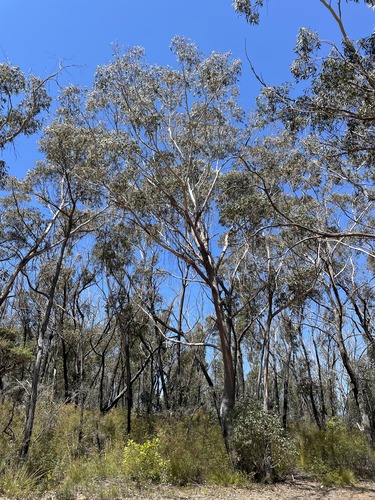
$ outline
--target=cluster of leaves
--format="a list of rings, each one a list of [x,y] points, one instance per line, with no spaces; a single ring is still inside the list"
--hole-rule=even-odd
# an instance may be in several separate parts
[[[43,112],[49,108],[51,100],[46,91],[45,84],[52,76],[44,80],[32,75],[26,76],[19,67],[6,63],[0,63],[0,151],[5,147],[7,143],[11,143],[18,135],[22,134],[28,136],[33,134],[41,128],[43,122],[41,117]],[[0,164],[0,179],[4,175],[5,163],[1,159]]]
[[[260,19],[260,11],[264,4],[264,0],[254,0],[256,1],[248,0],[234,0],[233,4],[234,8],[239,14],[244,15],[247,21],[251,24],[258,24]]]
[[[236,12],[241,15],[245,16],[247,22],[251,24],[259,24],[260,18],[260,12],[265,2],[266,4],[269,2],[262,0],[233,0],[233,6]],[[372,8],[375,8],[375,0],[364,0],[367,5]],[[356,2],[354,3],[359,3],[360,0],[350,0]],[[326,4],[325,0],[322,3]],[[338,3],[339,5],[341,0],[339,0]]]

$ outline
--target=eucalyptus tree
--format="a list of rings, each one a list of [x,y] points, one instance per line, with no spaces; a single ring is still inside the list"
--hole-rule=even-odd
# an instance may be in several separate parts
[[[101,333],[102,315],[97,313],[100,305],[96,297],[96,270],[79,251],[73,245],[65,254],[59,280],[56,287],[53,309],[51,313],[48,344],[45,349],[45,353],[40,378],[41,382],[45,385],[53,386],[54,396],[58,402],[73,403],[81,408],[90,395],[89,387],[95,387],[94,383],[97,365],[93,361],[94,356],[93,349],[103,341]],[[50,281],[50,276],[46,273],[45,279]]]
[[[351,306],[350,316],[355,326],[355,329],[361,337],[366,351],[366,357],[370,360],[375,361],[375,347],[374,312],[375,303],[374,274],[370,263],[372,259],[367,259],[367,263],[358,252],[353,251],[348,255],[344,272],[340,273],[338,284],[339,288],[344,292],[348,302],[348,308]]]
[[[177,262],[184,262],[196,276],[201,285],[208,289],[219,334],[224,373],[224,382],[221,405],[221,419],[224,436],[227,432],[227,416],[235,402],[235,373],[232,352],[232,336],[224,303],[226,291],[220,276],[224,256],[230,251],[228,240],[218,247],[218,236],[222,230],[218,224],[216,200],[220,179],[230,167],[242,136],[240,128],[243,112],[235,101],[238,93],[236,85],[240,72],[240,61],[230,61],[230,54],[213,53],[206,59],[190,41],[177,37],[172,40],[171,47],[177,58],[179,69],[148,65],[144,59],[144,51],[139,48],[130,49],[124,54],[117,53],[112,63],[98,68],[93,89],[88,94],[86,109],[96,113],[106,131],[110,130],[115,141],[110,151],[117,153],[116,172],[104,179],[111,199],[123,212],[124,217],[138,227]]]
[[[246,242],[248,248],[241,266],[237,266],[235,285],[236,298],[241,302],[242,315],[247,314],[252,330],[252,337],[257,338],[261,346],[256,394],[259,399],[263,392],[263,408],[266,413],[269,409],[270,365],[272,357],[275,367],[275,361],[272,344],[277,345],[277,339],[281,332],[279,322],[280,315],[287,309],[293,318],[293,308],[301,306],[310,295],[314,294],[321,269],[319,251],[309,233],[298,228],[286,227],[282,218],[274,208],[264,187],[259,180],[261,176],[265,177],[274,201],[287,210],[292,210],[301,219],[315,221],[321,209],[316,201],[308,197],[300,204],[295,203],[295,194],[290,190],[285,190],[284,183],[298,183],[298,177],[290,178],[291,169],[295,164],[295,155],[288,136],[282,134],[274,138],[266,138],[245,147],[246,154],[240,153],[237,170],[228,174],[224,180],[226,195],[221,197],[221,215],[223,223],[232,225],[236,232],[236,240]],[[274,385],[278,381],[274,377]]]
[[[0,239],[1,247],[0,251],[1,271],[1,279],[2,285],[0,297],[0,307],[4,307],[5,303],[8,299],[17,279],[28,264],[48,249],[51,243],[51,236],[58,215],[61,209],[62,205],[46,213],[31,204],[29,194],[20,188],[17,180],[13,178],[8,178],[5,186],[8,193],[0,199],[1,212],[0,217]]]
[[[140,308],[138,299],[134,284],[137,264],[134,254],[134,246],[138,238],[137,231],[123,223],[118,217],[117,211],[111,211],[112,217],[102,226],[97,229],[96,240],[93,250],[93,257],[97,263],[103,284],[101,290],[105,303],[105,307],[110,335],[110,340],[104,343],[104,348],[94,350],[101,359],[100,409],[103,414],[109,411],[123,401],[127,409],[127,433],[131,431],[131,417],[133,405],[134,384],[141,375],[157,350],[145,339],[149,321]],[[144,357],[142,351],[142,346],[146,346],[149,354]],[[104,384],[106,377],[108,382]]]
[[[370,261],[373,257],[374,223],[374,125],[375,121],[374,34],[356,41],[352,40],[343,22],[342,14],[343,4],[340,0],[336,3],[320,0],[321,5],[331,17],[342,40],[341,45],[321,40],[318,34],[306,28],[300,28],[295,49],[296,58],[291,67],[295,85],[270,86],[254,72],[262,86],[253,120],[249,125],[249,137],[261,135],[256,141],[249,141],[239,156],[245,170],[259,179],[259,189],[263,190],[274,213],[273,225],[298,232],[303,245],[308,242],[315,247],[315,260],[322,270],[320,284],[335,316],[333,343],[337,343],[341,360],[353,385],[362,427],[368,432],[369,422],[362,396],[361,381],[349,352],[350,343],[343,330],[345,322],[342,291],[338,289],[335,272],[331,269],[329,285],[326,280],[327,274],[326,248],[341,246],[363,254],[359,261],[366,266],[366,255]],[[250,23],[258,23],[263,1],[234,1],[236,10],[245,15]],[[305,355],[305,363],[312,365],[312,358]],[[374,6],[373,0],[365,2],[370,6]]]
[[[30,170],[23,181],[14,181],[21,196],[26,196],[34,206],[40,206],[36,213],[52,212],[54,219],[53,231],[50,236],[52,238],[48,253],[48,266],[43,266],[33,274],[24,272],[28,279],[29,285],[37,293],[44,297],[45,304],[41,312],[41,319],[38,329],[35,359],[32,376],[31,386],[22,446],[20,452],[20,458],[26,458],[29,449],[38,397],[38,389],[45,355],[51,344],[52,333],[48,335],[51,317],[59,284],[64,268],[64,262],[67,255],[74,251],[74,246],[95,227],[94,222],[102,212],[100,193],[91,189],[89,183],[84,181],[81,174],[83,169],[89,175],[90,156],[84,135],[76,130],[73,125],[66,122],[62,124],[57,121],[46,129],[40,143],[41,150],[45,155],[45,160],[38,163],[34,169]],[[36,229],[28,228],[31,233]]]
[[[342,19],[342,1],[338,1],[336,6],[325,0],[319,0],[332,18],[342,39],[341,46],[321,40],[318,34],[306,28],[300,28],[295,49],[296,58],[291,66],[292,76],[297,87],[287,84],[276,87],[268,85],[258,76],[263,88],[257,102],[257,112],[254,125],[263,129],[263,133],[271,133],[271,127],[275,126],[289,139],[295,162],[289,164],[289,177],[286,181],[285,189],[293,191],[301,204],[308,197],[314,197],[318,204],[325,203],[328,217],[303,222],[298,213],[278,204],[267,178],[259,169],[258,174],[271,203],[286,225],[293,225],[321,238],[334,238],[343,237],[353,242],[363,241],[374,237],[373,215],[374,201],[374,128],[375,116],[374,35],[372,34],[357,41],[351,39]],[[264,2],[239,1],[235,3],[237,10],[245,14],[250,22],[257,22],[259,11]],[[242,158],[251,169],[251,155],[248,151]],[[367,5],[374,6],[373,0],[368,0]],[[268,145],[263,141],[266,150]]]
[[[30,394],[30,400],[27,409],[27,419],[24,430],[24,437],[22,447],[20,451],[20,457],[23,458],[27,457],[34,421],[35,411],[38,395],[38,388],[44,354],[45,356],[46,343],[49,344],[47,337],[47,331],[54,302],[55,293],[62,267],[65,253],[71,232],[70,227],[65,235],[61,245],[56,252],[50,252],[49,256],[54,264],[52,275],[48,276],[46,283],[47,287],[39,292],[44,295],[46,299],[46,307],[43,313],[43,318],[39,327],[36,349],[36,354],[33,371]]]
[[[340,288],[341,275],[344,274],[348,265],[348,257],[339,244],[333,245],[327,242],[325,246],[325,250],[323,256],[326,277],[325,284],[325,295],[327,298],[327,308],[328,318],[331,324],[331,332],[340,354],[341,360],[348,377],[354,398],[355,404],[358,410],[359,418],[358,426],[365,434],[370,441],[372,441],[372,432],[369,415],[365,403],[366,397],[363,388],[362,382],[356,362],[356,353],[352,351],[351,346],[355,340],[355,335],[353,335],[353,328],[350,328],[351,318],[352,314],[348,308],[350,304],[349,298],[343,294]]]
[[[372,272],[367,269],[360,253],[347,248],[345,252],[341,251],[338,256],[336,247],[327,245],[326,271],[330,281],[330,289],[327,294],[332,304],[333,319],[337,330],[336,338],[343,364],[350,380],[354,401],[359,413],[359,421],[358,425],[368,436],[371,441],[374,429],[372,417],[373,409],[371,401],[371,393],[373,389],[369,387],[369,394],[365,387],[366,377],[362,377],[363,368],[370,366],[373,362],[373,348],[374,342],[373,319],[374,296],[372,291],[374,278]]]
[[[240,15],[244,15],[247,21],[251,24],[259,24],[260,20],[260,15],[261,11],[265,4],[268,5],[268,0],[233,0],[233,7]],[[331,2],[326,0],[316,0],[324,5],[327,9],[332,9]],[[367,4],[370,8],[374,8],[375,4],[374,0],[364,0],[363,3]],[[337,5],[340,11],[342,1],[338,0]],[[360,0],[345,0],[348,1],[352,1],[355,3],[360,3]]]
[[[26,364],[31,359],[31,351],[26,347],[19,344],[19,332],[10,328],[1,327],[0,330],[0,389],[2,392],[4,388],[3,383],[3,377],[8,373],[13,373],[16,368]]]

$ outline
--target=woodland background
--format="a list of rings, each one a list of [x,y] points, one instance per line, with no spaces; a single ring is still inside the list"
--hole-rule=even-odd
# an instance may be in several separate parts
[[[299,30],[291,71],[294,82],[271,87],[247,60],[262,90],[250,111],[244,108],[238,93],[242,64],[228,53],[203,54],[190,39],[176,35],[171,41],[174,66],[149,64],[142,47],[116,48],[111,62],[98,67],[91,87],[63,86],[53,103],[47,87],[67,70],[64,66],[44,80],[6,62],[0,64],[0,148],[4,150],[23,136],[38,134],[39,159],[22,178],[14,175],[2,160],[2,195],[0,201],[0,405],[1,438],[0,487],[5,495],[21,495],[58,486],[67,499],[77,483],[97,477],[124,477],[141,483],[149,480],[182,484],[192,481],[241,482],[251,478],[273,481],[300,467],[329,483],[353,483],[356,476],[372,477],[374,470],[373,438],[375,426],[374,271],[375,34],[354,41],[342,19],[343,3],[320,0],[341,38],[341,44],[321,40],[317,32],[304,27]],[[258,23],[264,2],[234,1],[234,7],[251,24]]]

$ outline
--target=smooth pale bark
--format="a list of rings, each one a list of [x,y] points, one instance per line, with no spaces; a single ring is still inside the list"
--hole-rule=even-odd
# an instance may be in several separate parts
[[[43,321],[40,327],[37,342],[37,350],[32,379],[30,393],[30,397],[27,409],[27,416],[24,428],[22,446],[19,453],[19,456],[22,460],[26,458],[28,454],[34,424],[35,414],[38,396],[38,388],[43,359],[45,338],[49,323],[55,295],[57,284],[60,276],[65,253],[71,233],[72,224],[72,220],[70,217],[67,234],[61,246],[59,257],[48,294],[46,309],[44,315]]]
[[[288,356],[285,362],[285,370],[283,386],[283,402],[282,417],[282,421],[283,429],[286,430],[287,428],[287,422],[289,406],[289,385],[290,371],[290,367],[292,351],[291,346],[289,346]]]
[[[318,347],[316,342],[313,338],[313,342],[315,353],[318,371],[318,375],[320,392],[321,417],[322,426],[324,427],[326,421],[327,413],[325,401],[325,396],[323,380],[321,365],[319,352],[318,351]]]

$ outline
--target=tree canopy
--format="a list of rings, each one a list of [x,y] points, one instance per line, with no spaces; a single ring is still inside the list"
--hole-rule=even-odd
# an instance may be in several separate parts
[[[237,403],[249,399],[257,412],[260,405],[267,425],[275,414],[286,431],[290,421],[310,420],[321,430],[330,418],[339,417],[360,429],[371,444],[375,429],[374,369],[375,155],[375,34],[352,41],[342,21],[341,5],[321,0],[341,36],[341,45],[321,40],[319,34],[304,27],[300,29],[291,66],[292,82],[272,87],[252,68],[253,74],[262,87],[256,102],[246,110],[240,104],[239,81],[243,64],[228,53],[203,54],[191,40],[176,35],[170,43],[176,63],[172,66],[150,64],[142,47],[116,48],[112,61],[98,67],[90,88],[69,85],[61,89],[53,118],[43,127],[42,117],[51,102],[42,79],[24,75],[19,68],[0,64],[0,150],[21,134],[28,135],[41,131],[38,144],[42,159],[21,179],[5,174],[0,217],[0,392],[25,410],[26,418],[18,456],[25,460],[30,449],[38,400],[75,405],[80,411],[79,443],[83,440],[84,409],[97,409],[103,416],[116,407],[126,408],[126,430],[131,433],[133,413],[195,410],[202,407],[218,417],[228,453],[233,446]],[[234,2],[234,8],[252,24],[259,23],[263,0]],[[272,440],[266,441],[265,476],[272,476]],[[375,0],[365,1],[372,8]]]

